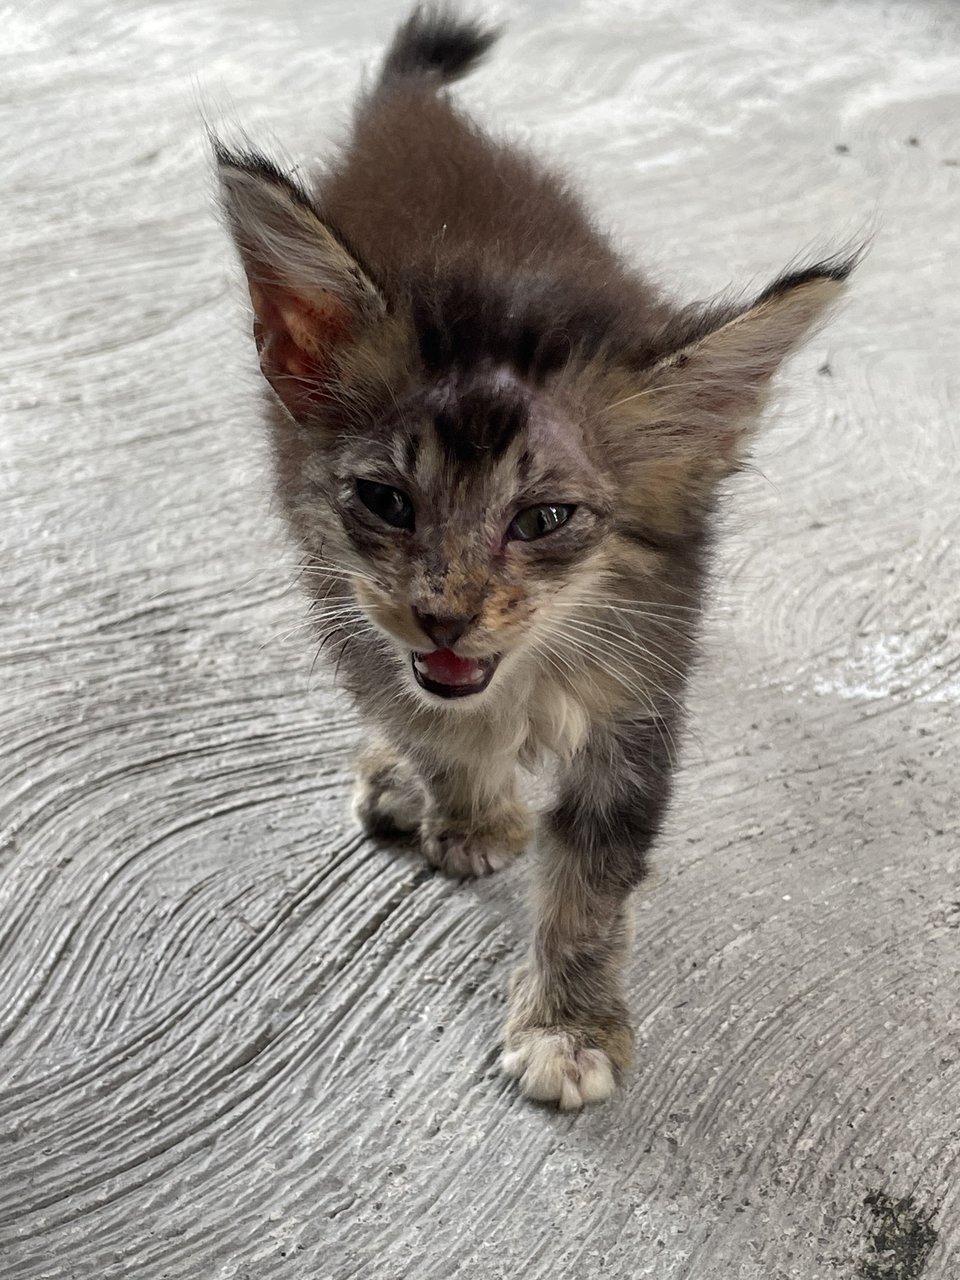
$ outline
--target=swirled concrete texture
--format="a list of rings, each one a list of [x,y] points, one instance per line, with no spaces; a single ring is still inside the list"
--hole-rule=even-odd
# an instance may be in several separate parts
[[[356,83],[402,11],[394,0],[351,5],[307,0],[25,0],[2,14],[2,427],[0,442],[0,1272],[6,1280],[89,1277],[535,1280],[598,1275],[665,1280],[947,1280],[960,1274],[960,861],[957,820],[960,594],[957,340],[960,305],[960,35],[955,1],[750,0],[518,0],[498,54],[462,90],[481,116],[564,161],[655,277],[693,297],[770,277],[798,252],[876,233],[845,310],[791,365],[753,472],[737,481],[678,802],[640,908],[632,995],[639,1028],[639,1065],[612,1105],[571,1118],[526,1105],[494,1069],[505,975],[522,948],[522,871],[458,887],[359,837],[344,814],[353,717],[313,661],[289,551],[275,530],[242,297],[212,206],[199,106],[309,159],[341,132]]]

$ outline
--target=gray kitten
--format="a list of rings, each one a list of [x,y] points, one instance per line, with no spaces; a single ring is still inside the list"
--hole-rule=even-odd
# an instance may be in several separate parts
[[[631,1057],[632,1035],[623,994],[630,898],[664,815],[708,559],[718,484],[739,466],[773,372],[841,292],[854,260],[832,260],[781,276],[749,304],[677,309],[620,260],[564,183],[525,154],[488,139],[442,92],[489,48],[495,33],[439,10],[418,10],[397,32],[376,85],[360,99],[350,142],[315,185],[304,186],[262,155],[217,148],[223,205],[249,284],[261,370],[272,388],[269,416],[282,504],[303,552],[321,636],[370,726],[371,741],[358,763],[355,812],[371,833],[416,833],[427,861],[454,876],[489,874],[522,853],[533,829],[517,791],[516,770],[550,755],[559,762],[558,794],[539,824],[535,934],[526,962],[514,976],[502,1066],[529,1096],[572,1108],[607,1098]]]

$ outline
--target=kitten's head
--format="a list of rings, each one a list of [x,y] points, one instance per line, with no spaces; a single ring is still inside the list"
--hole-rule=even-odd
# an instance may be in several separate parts
[[[581,658],[595,643],[583,620],[594,603],[671,604],[698,585],[699,553],[716,484],[738,464],[772,373],[837,294],[851,264],[827,264],[780,279],[748,307],[725,306],[686,315],[662,309],[642,333],[623,304],[631,289],[585,291],[582,284],[498,277],[495,263],[462,262],[441,272],[410,263],[375,280],[340,232],[327,225],[307,193],[261,157],[218,153],[225,210],[248,278],[261,368],[284,408],[278,451],[282,494],[325,595],[351,593],[371,624],[388,637],[419,693],[434,705],[478,706],[488,689],[505,688],[502,672],[526,658],[561,665],[568,660],[554,638],[576,634]]]

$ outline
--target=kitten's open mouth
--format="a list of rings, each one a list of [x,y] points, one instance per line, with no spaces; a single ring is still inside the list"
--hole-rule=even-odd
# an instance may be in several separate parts
[[[412,655],[412,666],[415,678],[422,688],[441,697],[450,698],[464,697],[481,692],[488,686],[500,660],[499,656],[477,659],[460,657],[448,649],[439,649],[424,653],[415,651]]]

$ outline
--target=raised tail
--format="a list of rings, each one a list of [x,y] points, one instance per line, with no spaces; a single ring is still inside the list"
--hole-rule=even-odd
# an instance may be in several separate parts
[[[417,8],[397,31],[384,59],[379,84],[386,87],[400,79],[424,76],[438,85],[449,83],[463,76],[474,68],[498,38],[500,30],[485,25],[479,20],[459,16],[441,5],[424,5]]]

